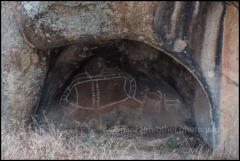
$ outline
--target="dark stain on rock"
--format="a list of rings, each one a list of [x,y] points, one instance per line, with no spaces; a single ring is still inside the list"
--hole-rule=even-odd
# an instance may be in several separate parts
[[[191,49],[192,49],[192,53],[198,53],[193,55],[193,58],[197,64],[200,64],[201,56],[201,51],[203,43],[205,29],[206,23],[206,21],[208,10],[207,4],[205,5],[199,5],[199,9],[198,14],[196,17],[197,18],[192,19],[193,21],[191,25],[191,29],[189,35],[192,35],[189,38],[189,44],[192,44]],[[198,2],[200,3],[208,3],[206,2]]]
[[[219,97],[220,81],[216,82],[215,89],[218,90],[217,94],[213,94],[206,79],[203,75],[201,67],[201,57],[205,33],[208,26],[206,26],[207,20],[207,16],[209,16],[216,11],[215,6],[217,2],[176,2],[168,3],[160,2],[158,8],[155,19],[154,27],[160,47],[166,51],[170,53],[188,67],[200,81],[204,89],[207,93],[211,104],[213,109],[213,120],[216,124],[214,125],[218,126],[219,118],[217,113],[217,109],[219,105]],[[221,59],[222,37],[222,26],[225,9],[224,8],[219,21],[220,23],[217,28],[218,32],[216,43],[218,45],[211,48],[216,48],[215,58],[215,62],[213,62],[215,66],[216,80],[220,78],[221,74]],[[184,50],[174,50],[174,44],[177,40],[181,40],[186,41],[187,45]],[[177,7],[179,13],[177,15],[176,22],[170,22],[172,15],[174,16],[174,9],[170,9],[172,6]],[[169,28],[174,27],[176,25],[175,33],[169,37]],[[170,24],[175,23],[177,24]],[[168,26],[168,28],[165,27]]]
[[[223,3],[223,11],[221,17],[220,23],[219,26],[218,35],[216,51],[215,63],[216,61],[215,70],[215,75],[218,80],[215,84],[215,89],[219,89],[219,92],[215,92],[215,105],[213,109],[213,116],[215,119],[216,126],[218,127],[220,126],[220,122],[219,109],[220,101],[221,79],[220,79],[222,75],[222,58],[223,42],[223,38],[224,22],[224,18],[226,11],[226,4]]]
[[[183,9],[181,13],[179,13],[184,15],[183,18],[182,22],[184,22],[183,25],[180,26],[183,26],[182,32],[183,34],[182,33],[181,38],[179,35],[179,39],[180,37],[183,41],[184,40],[188,38],[190,34],[189,32],[189,28],[192,22],[193,15],[194,9],[194,2],[184,2],[187,4],[185,4]]]
[[[177,58],[191,69],[196,75],[203,84],[204,88],[208,93],[211,96],[208,85],[201,71],[200,65],[198,61],[201,56],[201,50],[204,36],[206,20],[207,15],[212,9],[214,3],[210,2],[199,2],[198,13],[197,17],[193,18],[194,7],[197,2],[180,2],[181,7],[180,8],[180,14],[178,14],[176,19],[177,21],[176,25],[178,25],[172,38],[167,39],[167,35],[169,32],[169,28],[172,28],[170,19],[172,15],[173,7],[175,2],[169,3],[160,2],[158,10],[159,10],[155,16],[155,30],[159,44],[163,49],[170,53]],[[186,39],[188,41],[188,45],[184,51],[177,53],[173,50],[173,43],[180,38]],[[213,104],[212,100],[211,101]]]

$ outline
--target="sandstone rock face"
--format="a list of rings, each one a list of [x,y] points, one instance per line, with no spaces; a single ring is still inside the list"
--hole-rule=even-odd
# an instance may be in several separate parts
[[[109,60],[108,68],[112,69],[116,63],[121,70],[136,79],[137,88],[136,99],[141,100],[144,107],[140,111],[124,108],[119,108],[117,113],[112,111],[102,117],[102,123],[109,123],[119,112],[131,120],[126,122],[141,122],[140,116],[143,110],[148,120],[154,119],[153,127],[157,124],[157,120],[148,116],[165,109],[164,113],[172,107],[177,98],[181,98],[185,108],[195,120],[196,126],[202,128],[209,128],[211,132],[205,135],[201,134],[205,141],[213,147],[219,146],[221,151],[232,152],[232,158],[238,158],[239,135],[238,131],[239,113],[239,99],[235,96],[239,96],[239,71],[237,67],[239,63],[239,47],[238,4],[234,3],[210,2],[2,2],[1,7],[1,43],[2,97],[1,120],[12,120],[21,121],[30,119],[36,108],[36,114],[42,107],[48,111],[55,110],[55,100],[58,104],[62,93],[71,82],[75,73],[81,73],[84,65],[93,57],[99,53],[104,56],[104,60]],[[161,94],[156,90],[142,90],[148,88],[144,85],[149,83],[149,89],[161,86],[171,91],[165,96],[161,90]],[[95,113],[79,111],[76,117],[88,115],[95,117]],[[159,77],[168,83],[157,86],[155,82],[161,82]],[[170,101],[167,107],[161,108],[164,100]],[[136,40],[124,43],[114,42],[118,40],[127,40]],[[88,69],[94,73],[98,73],[97,68]],[[59,110],[58,115],[54,117],[64,114],[64,110]],[[150,50],[146,44],[150,45],[157,51]],[[117,84],[122,86],[119,79]],[[165,58],[160,51],[164,51]],[[103,54],[105,51],[112,54]],[[131,100],[128,104],[134,104]],[[175,93],[171,97],[170,93]]]

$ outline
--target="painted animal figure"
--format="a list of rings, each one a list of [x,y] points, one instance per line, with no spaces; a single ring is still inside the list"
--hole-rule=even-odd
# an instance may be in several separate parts
[[[65,90],[63,94],[60,99],[60,105],[72,110],[69,116],[69,120],[84,120],[93,118],[95,119],[99,119],[101,115],[118,109],[120,106],[124,106],[128,108],[141,108],[141,102],[135,98],[136,90],[136,82],[134,78],[128,74],[111,68],[107,68],[103,59],[98,57],[93,59],[86,65],[84,74],[83,72],[74,77],[72,82]]]

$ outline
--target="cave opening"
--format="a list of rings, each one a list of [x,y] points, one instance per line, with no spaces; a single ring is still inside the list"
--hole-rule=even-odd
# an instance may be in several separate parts
[[[211,108],[207,95],[197,80],[189,70],[182,64],[168,55],[145,43],[132,40],[123,39],[121,40],[111,40],[92,43],[78,43],[69,45],[53,50],[54,59],[49,67],[49,71],[42,91],[39,105],[35,113],[40,116],[40,122],[45,118],[54,122],[59,126],[70,128],[76,127],[76,121],[97,129],[101,128],[105,130],[114,126],[122,126],[134,128],[148,128],[161,130],[172,129],[198,129],[196,131],[207,144],[211,146],[214,140],[211,131],[212,127]]]

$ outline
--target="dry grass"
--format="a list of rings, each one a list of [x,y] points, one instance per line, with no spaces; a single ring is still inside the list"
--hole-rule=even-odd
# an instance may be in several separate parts
[[[168,137],[163,139],[147,140],[140,136],[134,136],[126,135],[118,136],[107,133],[98,133],[93,131],[85,132],[77,130],[60,130],[55,128],[53,124],[48,124],[48,132],[42,128],[28,128],[21,126],[18,128],[11,129],[3,125],[1,127],[1,159],[223,159],[226,157],[218,156],[213,153],[207,153],[202,145],[192,148],[187,138],[176,137],[181,139],[181,145],[177,145],[176,143],[169,142],[173,136]]]

